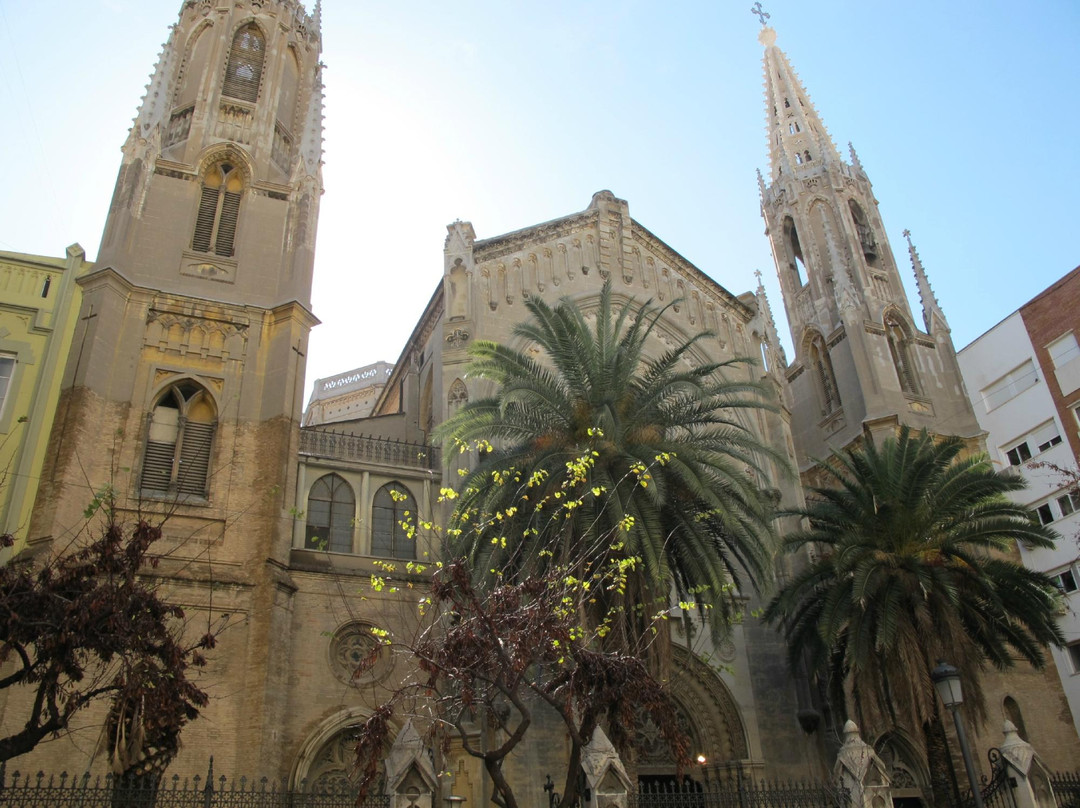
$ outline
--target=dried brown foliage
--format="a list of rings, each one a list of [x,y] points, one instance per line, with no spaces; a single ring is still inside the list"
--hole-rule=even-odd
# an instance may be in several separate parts
[[[214,647],[215,637],[209,632],[190,645],[183,643],[184,611],[166,601],[140,571],[158,561],[148,552],[161,535],[161,529],[142,521],[129,530],[114,522],[108,523],[100,537],[81,548],[39,562],[17,560],[0,568],[0,663],[5,674],[0,678],[0,688],[26,688],[31,694],[22,728],[0,739],[0,762],[27,752],[43,740],[66,731],[75,715],[94,701],[107,698],[111,703],[109,742],[114,766],[121,774],[147,755],[147,750],[175,750],[179,732],[207,703],[207,695],[188,678],[189,669],[205,665],[203,650]],[[16,704],[9,698],[8,711]]]

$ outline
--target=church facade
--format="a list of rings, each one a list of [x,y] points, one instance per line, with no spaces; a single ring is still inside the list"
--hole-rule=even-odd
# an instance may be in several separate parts
[[[510,341],[528,298],[573,299],[587,311],[609,280],[617,299],[672,303],[649,346],[656,353],[708,330],[695,359],[762,358],[744,373],[774,390],[778,409],[745,414],[745,426],[810,480],[815,457],[907,424],[963,437],[979,448],[982,437],[963,388],[948,327],[917,259],[914,266],[923,299],[923,328],[913,318],[868,178],[855,155],[843,161],[770,29],[762,31],[771,150],[769,179],[761,178],[761,202],[795,346],[792,362],[784,355],[764,290],[732,294],[632,217],[628,202],[602,190],[579,212],[503,235],[480,239],[468,221],[448,225],[441,273],[432,268],[433,293],[398,359],[334,377],[301,428],[304,358],[314,318],[310,295],[322,169],[321,19],[292,0],[240,0],[221,8],[205,0],[185,0],[129,136],[97,262],[79,281],[83,300],[73,340],[85,349],[69,358],[28,538],[31,551],[45,552],[85,530],[85,502],[107,490],[122,518],[162,519],[167,550],[156,575],[199,625],[220,629],[220,643],[201,682],[212,697],[204,716],[187,728],[173,771],[199,774],[212,753],[219,772],[333,782],[349,776],[350,735],[400,673],[387,658],[355,680],[355,661],[371,644],[370,626],[408,626],[413,603],[402,593],[373,593],[362,586],[386,559],[430,558],[438,549],[427,538],[408,539],[398,524],[405,512],[439,518],[438,491],[458,477],[429,442],[432,429],[482,389],[464,372],[473,340]],[[788,673],[781,637],[750,616],[715,647],[706,637],[679,638],[672,688],[694,748],[717,771],[738,767],[758,777],[824,776],[839,740],[836,716],[805,681]],[[1022,671],[988,682],[988,700],[1011,698],[1023,708],[1033,742],[1052,767],[1073,768],[1080,756],[1071,718],[1046,692],[1061,693],[1054,670]],[[565,743],[555,725],[540,730],[511,766],[524,800],[543,800],[542,772],[557,772]],[[927,786],[925,755],[915,741],[864,729],[914,796]],[[96,748],[94,729],[62,737],[27,756],[27,767],[74,771],[88,766]],[[459,749],[450,749],[443,793],[483,804],[488,791],[479,765]],[[644,726],[633,770],[642,778],[674,775],[674,764]],[[802,503],[802,481],[766,464],[760,481],[789,506]],[[977,740],[983,750],[1001,740],[996,713]],[[89,713],[84,725],[100,727],[101,714]],[[4,709],[5,728],[18,712]]]

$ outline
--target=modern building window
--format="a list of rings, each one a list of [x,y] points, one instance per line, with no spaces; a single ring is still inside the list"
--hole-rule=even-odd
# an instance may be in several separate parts
[[[1073,674],[1080,674],[1080,642],[1068,644],[1067,648]]]
[[[143,492],[150,492],[207,497],[213,440],[216,428],[216,408],[210,395],[199,385],[188,379],[170,387],[159,397],[151,413],[141,474],[141,488]]]
[[[985,388],[981,392],[982,398],[987,411],[992,411],[1034,385],[1038,382],[1038,376],[1031,360],[1027,360]]]
[[[397,481],[385,485],[376,492],[372,508],[372,556],[406,559],[414,559],[416,555],[415,539],[409,536],[407,526],[416,526],[417,512],[414,498],[405,486]]]
[[[1003,450],[1010,466],[1018,466],[1032,459],[1033,455],[1044,452],[1062,443],[1062,437],[1055,421],[1049,421],[1031,432],[1022,440]]]
[[[200,252],[210,252],[221,257],[231,257],[236,249],[234,244],[243,187],[243,179],[240,171],[229,162],[221,162],[209,169],[204,178],[191,249]]]
[[[1054,514],[1050,504],[1048,503],[1044,503],[1034,508],[1041,524],[1045,525],[1054,521]]]
[[[15,357],[8,354],[0,354],[0,415],[4,415],[4,405],[7,404],[8,393],[11,389],[11,377],[15,375]]]
[[[1080,347],[1077,342],[1075,335],[1071,332],[1051,343],[1048,347],[1048,351],[1055,368],[1061,368],[1080,355]]]
[[[338,474],[328,474],[318,479],[310,489],[307,505],[305,547],[339,553],[352,553],[353,522],[355,513],[355,497],[349,484]]]
[[[265,52],[265,40],[257,25],[250,23],[237,31],[232,41],[222,92],[223,96],[253,103],[257,102],[263,67]]]
[[[1049,576],[1051,580],[1062,592],[1067,594],[1077,591],[1078,587],[1075,573],[1071,567],[1056,573],[1050,573]]]
[[[1057,504],[1061,513],[1062,517],[1068,516],[1080,509],[1080,492],[1072,491],[1060,496],[1056,500]]]

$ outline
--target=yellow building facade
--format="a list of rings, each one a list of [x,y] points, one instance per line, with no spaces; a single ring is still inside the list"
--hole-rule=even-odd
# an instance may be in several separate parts
[[[70,350],[82,294],[76,279],[90,269],[83,248],[73,243],[60,258],[0,251],[0,533],[13,535],[19,543],[25,539],[59,397],[63,370]]]

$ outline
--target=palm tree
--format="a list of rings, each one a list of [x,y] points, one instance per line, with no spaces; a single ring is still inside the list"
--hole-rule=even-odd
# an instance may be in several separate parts
[[[474,343],[469,374],[492,381],[493,395],[467,404],[438,429],[436,437],[451,445],[482,447],[478,461],[466,476],[452,523],[450,553],[468,558],[480,576],[518,577],[556,565],[590,574],[611,561],[631,570],[625,590],[596,594],[597,614],[609,614],[612,607],[655,604],[664,609],[673,590],[689,613],[690,603],[719,630],[732,615],[735,587],[761,580],[772,556],[772,498],[762,490],[757,478],[768,478],[762,464],[775,457],[740,420],[741,411],[768,407],[762,390],[746,373],[747,360],[695,363],[705,332],[650,359],[645,345],[668,309],[613,303],[610,284],[605,284],[591,322],[574,302],[565,298],[553,308],[536,297],[526,301],[532,318],[513,329],[525,350],[485,341]]]
[[[1045,645],[1064,641],[1055,620],[1060,595],[1050,579],[1009,559],[1019,541],[1030,547],[1053,547],[1055,532],[1037,522],[1030,510],[1009,500],[1006,495],[1025,487],[1022,477],[993,469],[986,455],[967,455],[961,438],[936,438],[904,428],[877,447],[871,441],[834,455],[819,467],[829,484],[809,489],[806,507],[795,514],[809,520],[808,528],[785,539],[787,551],[808,550],[812,561],[777,593],[764,612],[767,620],[779,625],[787,638],[792,668],[805,661],[812,673],[828,682],[836,703],[844,703],[846,691],[857,720],[865,727],[896,726],[925,735],[929,750],[941,729],[929,670],[939,659],[947,659],[962,671],[966,695],[980,717],[986,713],[978,675],[989,665],[1006,669],[1017,657],[1040,669]]]

